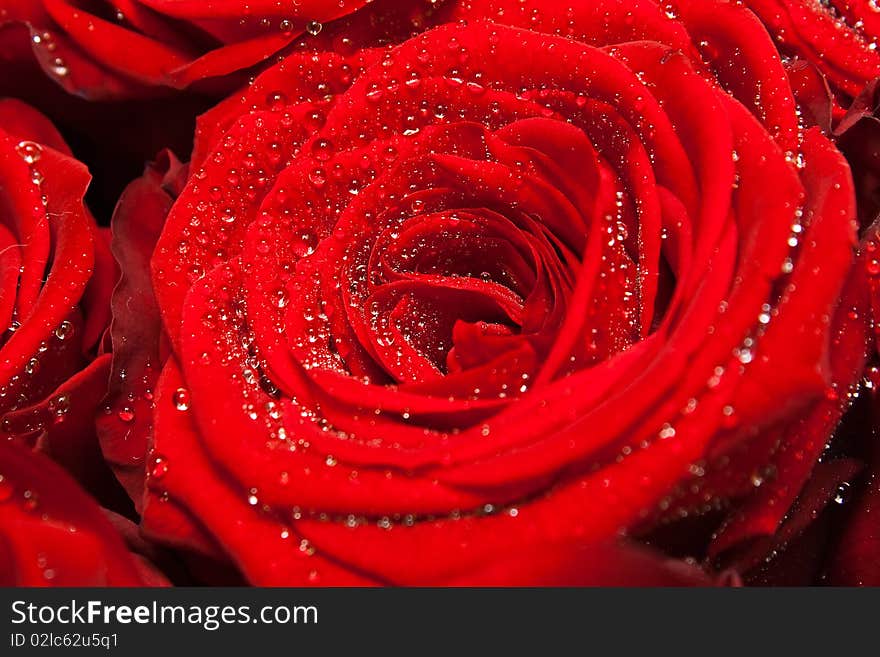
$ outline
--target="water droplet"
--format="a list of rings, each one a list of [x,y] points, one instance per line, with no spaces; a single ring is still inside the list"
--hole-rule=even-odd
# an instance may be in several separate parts
[[[318,21],[310,21],[306,26],[306,32],[312,36],[316,36],[322,31],[323,27],[322,23]]]
[[[32,141],[28,141],[20,141],[15,148],[17,153],[21,156],[24,161],[29,164],[33,164],[40,160],[42,153],[42,147],[38,144]]]
[[[190,392],[185,388],[180,387],[174,393],[172,399],[177,410],[182,411],[187,411],[190,406]]]
[[[153,479],[158,480],[162,479],[167,474],[169,465],[166,457],[157,454],[154,454],[151,459],[149,470],[149,474]]]
[[[384,91],[380,85],[373,83],[368,90],[366,94],[366,97],[368,101],[376,103],[380,101],[384,95]]]
[[[49,402],[49,409],[57,418],[61,418],[63,416],[69,411],[70,405],[69,395],[63,394],[58,396]]]
[[[333,150],[333,145],[328,139],[318,139],[312,143],[312,153],[315,158],[320,161],[327,161],[331,157]]]
[[[129,423],[133,421],[135,417],[134,411],[129,407],[125,407],[118,411],[117,416],[122,422]]]
[[[282,288],[280,288],[274,292],[274,305],[280,309],[285,308],[288,304],[289,300],[286,291]]]
[[[38,499],[35,493],[30,490],[25,490],[23,494],[23,501],[22,505],[25,511],[29,512],[33,512],[38,506]]]
[[[323,187],[326,183],[327,179],[326,174],[323,169],[318,168],[313,170],[309,173],[309,179],[313,186],[317,188]]]
[[[64,60],[60,58],[55,58],[51,67],[52,72],[61,77],[66,77],[69,73],[69,69]]]
[[[286,95],[279,91],[269,92],[266,98],[266,103],[271,111],[277,111],[288,105],[288,99]]]
[[[75,330],[74,325],[69,321],[64,320],[57,328],[54,333],[56,337],[60,340],[65,340],[69,338],[74,334]]]

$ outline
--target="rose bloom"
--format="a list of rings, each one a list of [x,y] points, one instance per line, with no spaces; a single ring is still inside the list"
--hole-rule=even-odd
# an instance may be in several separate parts
[[[71,156],[71,151],[49,121],[31,108],[14,100],[1,100],[0,105],[0,154],[3,168],[0,172],[0,196],[3,208],[0,241],[0,314],[7,329],[0,340],[0,426],[6,438],[50,453],[85,482],[92,483],[96,468],[88,469],[101,458],[95,438],[93,413],[106,391],[110,354],[102,354],[102,339],[110,320],[109,298],[117,275],[103,230],[99,229],[82,201],[89,178],[86,167]]]
[[[682,518],[709,526],[699,554],[710,574],[729,567],[758,581],[766,555],[792,542],[860,469],[858,460],[824,449],[860,379],[867,353],[867,288],[863,269],[852,269],[856,235],[854,195],[849,167],[820,129],[802,122],[779,54],[757,16],[739,5],[682,1],[671,11],[651,2],[603,2],[564,11],[506,2],[472,2],[443,8],[444,24],[395,46],[295,52],[201,118],[188,171],[166,154],[123,197],[113,221],[125,286],[114,299],[114,365],[113,390],[101,428],[104,450],[140,506],[144,535],[175,548],[232,563],[252,584],[420,584],[705,581],[705,575],[681,565],[679,570],[617,539],[625,533],[666,549],[666,534],[692,535]]]
[[[874,363],[880,246],[862,201],[870,178],[860,168],[858,197],[850,165],[831,139],[853,140],[874,118],[861,100],[844,117],[844,98],[860,95],[853,59],[818,57],[801,67],[762,2],[608,0],[579,4],[493,0],[431,3],[309,3],[291,34],[259,33],[234,28],[241,4],[184,2],[105,3],[123,12],[121,27],[111,11],[61,20],[67,2],[26,3],[51,15],[53,43],[79,53],[60,81],[72,92],[122,97],[162,85],[229,84],[228,75],[286,56],[199,119],[188,165],[165,150],[121,196],[112,219],[112,249],[122,271],[113,295],[109,384],[95,421],[102,454],[133,503],[140,536],[118,515],[83,520],[120,573],[105,583],[163,583],[140,555],[163,564],[171,551],[196,582],[270,585],[687,584],[873,583],[877,581],[876,452],[872,445]],[[213,39],[180,38],[181,58],[131,57],[133,40],[153,53],[169,24]],[[88,582],[98,557],[53,566],[53,577]],[[8,23],[42,37],[35,12]],[[27,512],[29,484],[15,482],[16,514]],[[44,461],[23,439],[15,454]],[[24,546],[11,570],[38,554]],[[41,532],[50,515],[17,535]],[[275,3],[250,3],[255,18]],[[149,30],[133,20],[149,15]]]
[[[16,100],[0,100],[0,314],[7,329],[0,340],[0,517],[0,581],[4,585],[140,585],[165,581],[137,557],[131,556],[120,535],[96,503],[73,481],[72,474],[94,497],[112,500],[115,483],[102,457],[95,434],[94,414],[106,392],[111,356],[102,353],[100,344],[110,318],[109,298],[117,273],[104,237],[82,202],[89,176],[84,165],[74,159],[67,145],[46,117]],[[125,529],[126,521],[117,518],[116,526]],[[65,472],[45,456],[64,466]]]

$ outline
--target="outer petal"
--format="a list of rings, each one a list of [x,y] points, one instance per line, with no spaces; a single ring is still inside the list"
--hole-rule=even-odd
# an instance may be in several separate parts
[[[138,512],[142,507],[146,456],[152,437],[152,411],[155,386],[166,356],[162,347],[161,323],[149,274],[149,260],[185,170],[171,153],[163,152],[156,163],[148,166],[142,178],[131,183],[120,198],[112,222],[113,239],[112,248],[122,270],[122,276],[113,293],[112,305],[114,318],[111,330],[113,346],[113,366],[104,411],[97,416],[99,437],[104,454],[134,502]]]
[[[3,562],[4,586],[140,586],[146,583],[136,562],[127,551],[121,539],[93,501],[59,468],[45,458],[5,442],[0,445],[0,534],[0,558]]]

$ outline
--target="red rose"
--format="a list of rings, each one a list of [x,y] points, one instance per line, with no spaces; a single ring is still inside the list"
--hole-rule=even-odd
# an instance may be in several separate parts
[[[0,526],[0,569],[4,585],[139,585],[166,581],[143,561],[130,555],[119,535],[96,504],[70,479],[71,474],[96,496],[112,495],[111,480],[95,437],[94,414],[106,392],[110,363],[109,354],[95,356],[110,319],[109,298],[116,274],[105,240],[82,202],[89,176],[84,165],[77,161],[50,122],[34,110],[14,100],[0,102],[0,314],[6,330],[0,342]],[[43,452],[65,467],[67,473],[41,455],[29,451]]]
[[[66,144],[49,121],[28,106],[11,99],[0,101],[0,200],[3,209],[0,227],[0,316],[7,330],[0,341],[0,431],[10,439],[47,452],[96,493],[106,483],[106,469],[94,434],[94,412],[106,392],[111,357],[101,353],[100,341],[110,321],[109,297],[117,276],[103,231],[99,230],[82,202],[89,178],[85,166],[73,158]]]
[[[817,127],[804,126],[780,57],[760,21],[744,7],[721,2],[680,2],[673,13],[652,2],[603,1],[575,8],[532,10],[516,1],[448,4],[432,20],[469,20],[439,27],[394,47],[296,52],[200,119],[190,175],[165,155],[123,196],[114,219],[115,248],[124,277],[114,299],[114,385],[101,429],[104,450],[142,510],[143,532],[161,542],[231,561],[256,584],[515,583],[598,581],[586,563],[602,559],[606,581],[624,581],[642,555],[613,544],[621,532],[648,534],[682,516],[714,518],[716,537],[707,548],[712,563],[751,573],[783,530],[790,544],[859,467],[850,458],[819,459],[865,366],[867,301],[865,278],[851,271],[856,215],[850,168]]]

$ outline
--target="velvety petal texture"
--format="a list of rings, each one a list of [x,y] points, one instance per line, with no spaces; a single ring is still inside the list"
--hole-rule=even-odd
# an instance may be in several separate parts
[[[588,561],[608,563],[608,573],[644,572],[646,581],[710,581],[698,573],[667,572],[654,555],[615,542],[621,533],[641,534],[685,516],[721,511],[711,552],[720,569],[746,546],[776,533],[801,495],[863,372],[867,351],[867,285],[863,274],[852,275],[858,216],[850,167],[829,139],[815,80],[802,76],[798,92],[760,15],[737,3],[678,1],[672,7],[647,0],[567,4],[478,0],[439,4],[429,21],[440,25],[410,38],[355,40],[342,47],[295,52],[199,119],[192,162],[183,189],[168,187],[176,165],[164,158],[126,193],[113,228],[125,278],[114,302],[114,371],[139,372],[118,388],[117,401],[102,423],[105,449],[127,474],[146,472],[144,493],[135,478],[124,479],[143,512],[142,530],[155,540],[232,564],[255,584],[384,584],[626,582],[626,577],[598,577]],[[845,461],[828,481],[858,477],[858,464]],[[136,327],[122,306],[136,299],[146,313]],[[151,280],[144,276],[143,253],[152,249]]]
[[[120,535],[97,506],[62,469],[44,457],[3,441],[0,445],[0,567],[0,583],[4,586],[138,586],[167,584],[167,580],[145,560],[129,552]]]

